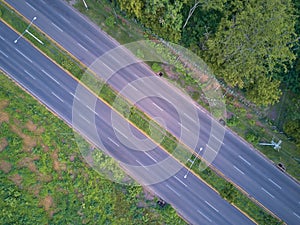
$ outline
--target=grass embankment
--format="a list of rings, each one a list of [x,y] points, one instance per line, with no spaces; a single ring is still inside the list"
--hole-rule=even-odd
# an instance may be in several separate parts
[[[156,199],[149,193],[138,186],[125,186],[114,183],[101,176],[92,168],[88,166],[79,151],[73,135],[73,130],[11,81],[4,74],[0,73],[0,187],[0,224],[127,224],[186,224],[183,220],[176,215],[176,211],[169,206],[162,209],[156,204]],[[81,138],[80,143],[89,149],[90,145]],[[92,158],[103,157],[102,152],[96,150],[97,154]]]
[[[218,176],[208,168],[203,172],[200,173],[197,169],[197,165],[200,161],[196,160],[196,164],[192,169],[203,178],[207,182],[214,187],[225,198],[233,203],[250,216],[260,224],[278,224],[281,223],[255,204],[228,182]],[[114,103],[117,93],[107,85],[104,85],[100,92],[99,96],[109,103],[110,105],[114,105],[119,112],[125,114],[126,117],[155,140],[160,139],[161,135],[157,135],[157,133],[166,133],[157,125],[156,125],[142,112],[136,108],[130,106],[130,104],[124,99],[119,99],[118,104]],[[32,28],[31,32],[35,34],[40,39],[46,44],[42,45],[38,44],[35,40],[28,37],[29,40],[33,43],[52,59],[75,76],[80,79],[84,73],[85,69],[65,52],[52,43],[42,34]],[[2,5],[1,4],[2,18],[17,30],[21,32],[27,27],[27,23],[13,13]],[[172,154],[174,149],[178,144],[175,138],[171,135],[167,133],[161,143],[164,148]],[[181,151],[177,151],[175,157],[183,163],[186,163],[187,150],[184,146],[180,146]],[[96,83],[102,81],[90,79],[92,80],[86,84],[93,90],[93,87],[100,87]],[[130,109],[130,114],[127,113],[128,106]],[[94,90],[96,94],[98,90]],[[149,124],[154,124],[150,127]]]
[[[249,103],[240,95],[230,94],[229,91],[226,96],[226,102],[228,115],[231,115],[227,125],[240,136],[246,140],[270,159],[276,164],[280,162],[284,164],[287,170],[287,172],[299,181],[300,179],[300,153],[299,149],[294,142],[291,142],[287,136],[278,132],[273,126],[275,122],[269,119],[266,115],[266,108],[249,107]],[[116,9],[113,9],[112,4],[108,4],[103,1],[101,2],[93,0],[89,0],[89,10],[86,10],[82,2],[78,1],[75,7],[81,12],[89,17],[93,21],[99,25],[106,32],[122,44],[133,42],[139,40],[147,40],[149,37],[153,39],[151,32],[140,25],[127,18],[120,16],[120,12]],[[205,103],[206,99],[202,97],[202,87],[199,88],[198,78],[193,78],[193,75],[180,74],[175,70],[170,71],[170,68],[163,67],[174,75],[166,78],[180,86],[198,103],[209,110],[209,106]],[[279,152],[268,146],[262,146],[257,143],[262,142],[266,142],[270,143],[274,137],[276,142],[283,140],[282,147]],[[166,49],[161,53],[170,53],[170,50]]]

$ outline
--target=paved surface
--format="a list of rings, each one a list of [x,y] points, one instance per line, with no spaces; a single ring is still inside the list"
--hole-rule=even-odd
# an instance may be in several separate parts
[[[126,144],[130,143],[133,147],[132,148],[125,146],[120,135],[127,135],[120,132],[123,121],[116,113],[113,117],[116,122],[122,124],[117,127],[112,127],[111,120],[113,112],[107,105],[102,102],[70,76],[58,67],[28,43],[21,38],[17,44],[12,43],[18,35],[0,21],[0,69],[4,71],[14,80],[55,113],[98,146],[106,149],[108,153],[121,162],[122,166],[136,179],[142,183],[151,183],[155,179],[166,176],[173,169],[178,169],[178,172],[161,182],[150,185],[149,188],[175,207],[178,212],[192,224],[254,224],[251,221],[230,204],[224,200],[204,183],[191,173],[189,175],[187,180],[183,178],[187,171],[164,151],[157,147],[150,152],[138,151],[134,148],[141,149],[148,147],[146,146],[139,146],[131,140],[131,138],[126,137]],[[126,123],[133,131],[138,138],[147,139],[144,135],[130,125]],[[168,166],[158,165],[154,161],[162,161],[168,157]]]
[[[132,100],[139,96],[150,96],[138,102],[138,106],[153,117],[161,117],[164,121],[164,126],[184,143],[197,151],[199,147],[208,145],[202,153],[204,158],[216,157],[212,165],[279,217],[289,224],[300,224],[300,185],[279,170],[267,160],[228,130],[224,130],[204,111],[197,107],[197,118],[200,122],[200,128],[195,125],[194,115],[185,114],[185,109],[192,109],[194,104],[179,94],[177,90],[169,85],[162,79],[152,79],[145,83],[137,81],[141,77],[153,77],[152,73],[142,65],[125,65],[129,58],[124,50],[117,51],[112,57],[103,59],[99,69],[95,65],[95,60],[111,49],[115,48],[118,44],[103,33],[96,27],[62,1],[57,0],[45,1],[47,0],[36,1],[30,0],[22,1],[5,0],[30,20],[35,16],[39,17],[34,23],[85,64],[91,67],[98,75],[106,78],[113,71],[122,68],[119,72],[111,76],[108,81],[115,89],[121,90],[130,83],[134,87],[131,91],[125,92],[125,96]],[[213,124],[218,129],[211,129]],[[136,94],[132,93],[137,88]],[[153,90],[156,94],[153,97]]]

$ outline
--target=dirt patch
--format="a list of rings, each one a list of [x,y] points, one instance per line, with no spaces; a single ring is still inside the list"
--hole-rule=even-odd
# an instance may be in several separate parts
[[[1,110],[7,107],[9,103],[9,101],[7,100],[4,100],[0,101],[0,110]]]
[[[65,171],[66,169],[66,165],[63,163],[59,162],[58,157],[58,150],[56,149],[53,153],[52,151],[51,158],[53,161],[53,169],[58,172],[62,171],[61,170]]]
[[[18,162],[18,166],[22,168],[22,167],[26,167],[32,172],[37,173],[38,171],[35,165],[34,160],[35,159],[28,157],[26,157],[22,159]]]
[[[15,185],[20,186],[22,182],[22,178],[19,174],[15,174],[13,175],[8,177],[9,179],[15,183]]]
[[[0,170],[1,170],[5,173],[9,173],[11,169],[11,167],[12,167],[10,163],[4,160],[0,160]]]
[[[9,120],[9,114],[5,112],[0,111],[0,124],[3,122],[8,122]]]
[[[54,212],[55,211],[51,210],[54,206],[54,202],[52,197],[49,195],[47,196],[43,199],[41,200],[39,205],[43,207],[45,211],[47,211],[50,217],[52,217],[54,213]]]
[[[15,125],[11,125],[11,130],[23,139],[23,150],[27,152],[30,152],[31,151],[33,147],[35,147],[37,143],[36,144],[36,140],[32,137],[23,133],[21,129],[22,128],[20,128]]]
[[[37,130],[37,126],[31,121],[28,121],[25,125],[25,126],[29,131],[34,132]]]
[[[31,121],[28,121],[25,125],[26,128],[30,131],[36,134],[37,135],[39,135],[43,133],[45,129],[43,127],[39,127],[36,125],[30,120]]]
[[[26,190],[29,190],[27,191],[31,193],[36,197],[38,197],[41,189],[42,187],[42,185],[40,184],[35,184],[31,186]]]
[[[0,141],[0,152],[1,152],[7,147],[8,143],[6,139],[7,138],[1,138]]]

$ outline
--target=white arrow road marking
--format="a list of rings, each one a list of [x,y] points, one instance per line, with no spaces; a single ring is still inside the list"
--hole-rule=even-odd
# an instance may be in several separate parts
[[[188,186],[175,175],[174,178],[186,187]]]
[[[63,99],[62,99],[53,92],[50,93],[53,95],[62,102],[64,102]]]
[[[197,212],[200,214],[206,219],[211,222],[212,222],[212,220],[199,210],[197,208]]]
[[[251,166],[251,163],[249,162],[240,155],[238,157],[242,160],[247,164],[250,166]]]
[[[267,179],[273,184],[280,189],[281,189],[283,188],[271,179],[269,178]]]

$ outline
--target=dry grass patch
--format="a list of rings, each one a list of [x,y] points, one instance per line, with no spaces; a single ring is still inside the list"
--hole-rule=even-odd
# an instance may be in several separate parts
[[[15,174],[8,177],[8,178],[16,184],[14,185],[16,185],[20,187],[23,179],[19,174]]]
[[[1,111],[0,112],[0,124],[3,122],[8,122],[9,120],[9,114],[5,112]]]
[[[48,195],[40,201],[39,205],[43,207],[46,212],[48,213],[49,217],[52,217],[55,212],[53,209],[54,207],[54,203],[53,198],[49,195]]]
[[[66,169],[66,165],[63,163],[59,162],[58,157],[58,150],[56,149],[53,153],[52,151],[51,158],[53,161],[53,168],[56,172],[60,172],[61,170],[65,171]]]
[[[19,168],[26,167],[32,172],[37,173],[38,171],[34,162],[34,160],[38,160],[38,158],[36,158],[26,157],[22,159],[18,162],[18,166],[21,167]]]
[[[43,127],[39,127],[36,125],[30,120],[25,124],[25,127],[30,131],[37,135],[39,135],[43,133],[45,129]]]
[[[0,160],[0,170],[1,170],[5,173],[9,173],[11,169],[11,167],[12,167],[10,163],[4,160]]]
[[[22,128],[20,128],[15,125],[11,125],[11,130],[23,139],[23,149],[25,152],[29,152],[31,151],[33,147],[35,147],[37,143],[35,139],[32,137],[23,133],[21,129]]]
[[[1,152],[7,147],[8,143],[6,139],[6,137],[5,139],[4,137],[0,139],[0,152]]]

